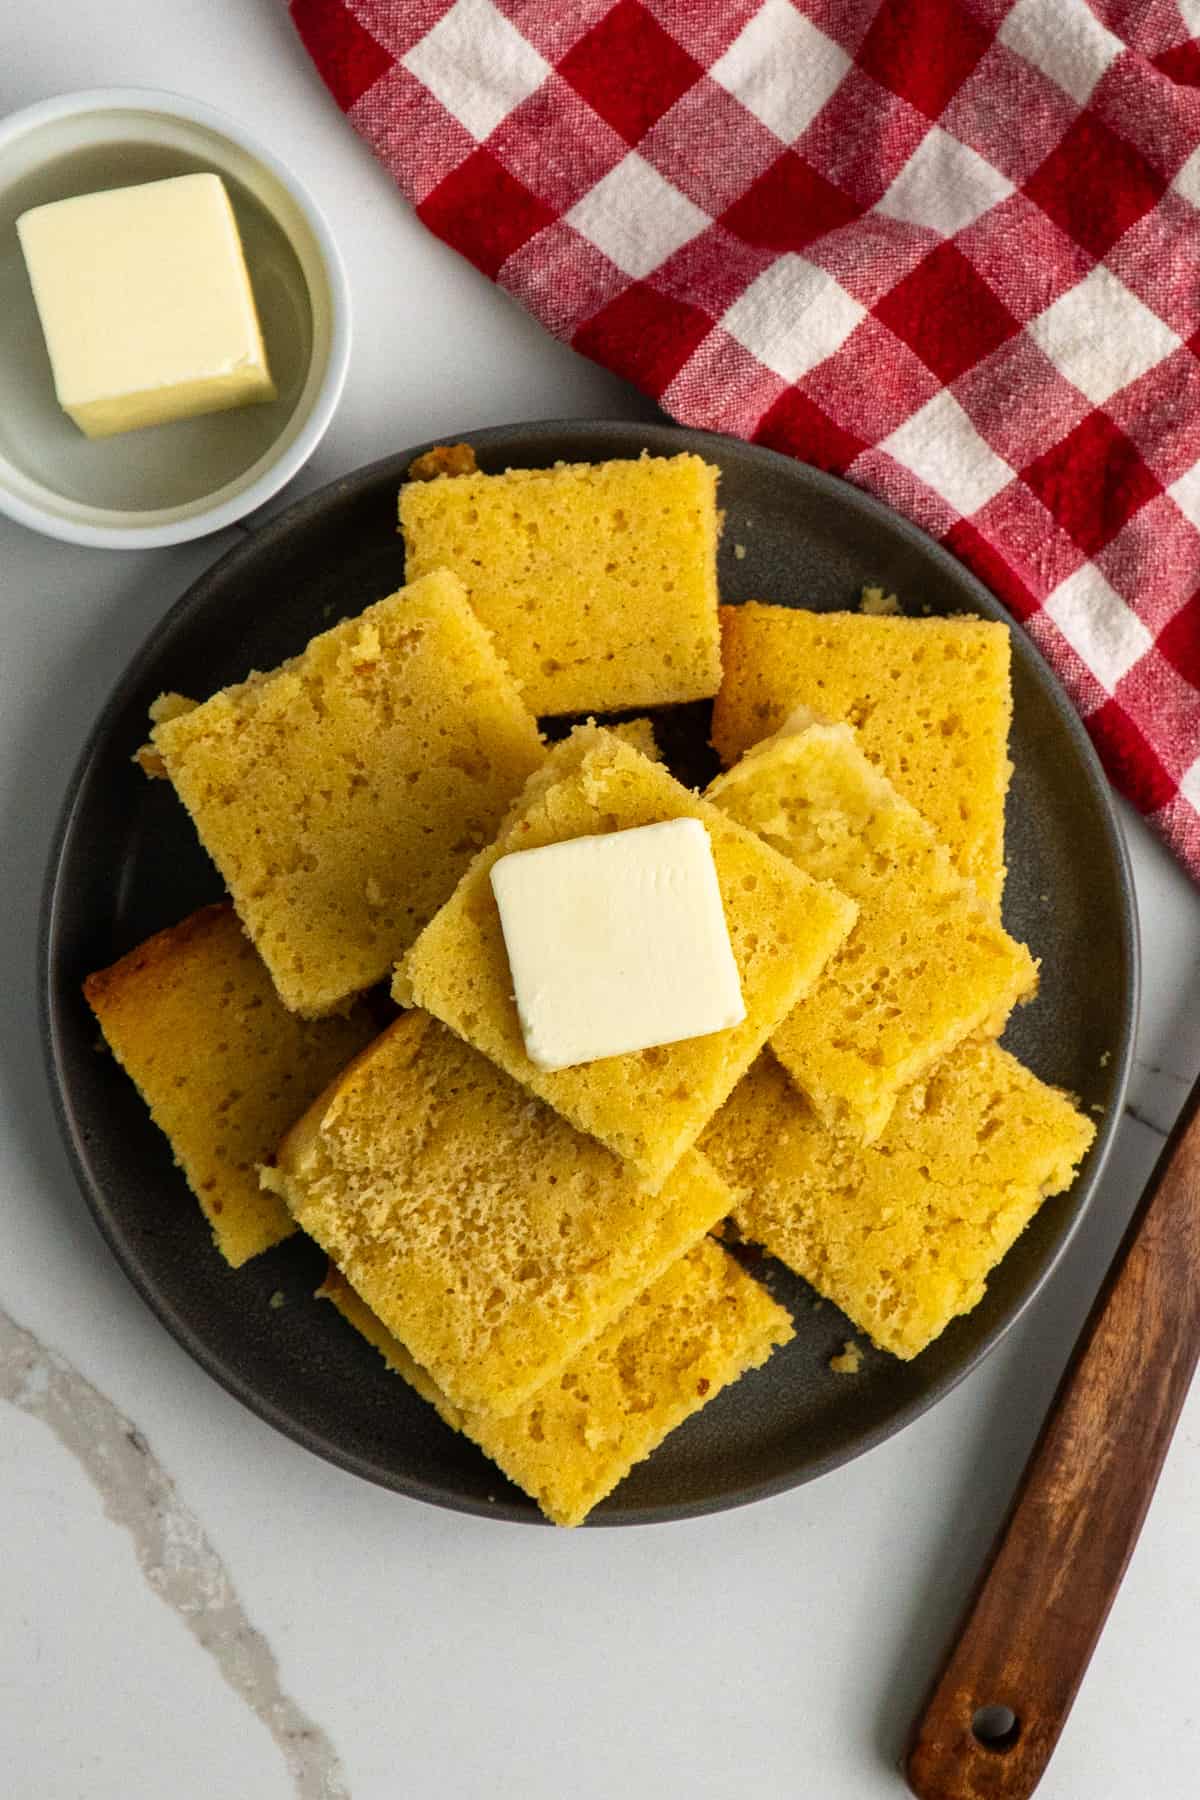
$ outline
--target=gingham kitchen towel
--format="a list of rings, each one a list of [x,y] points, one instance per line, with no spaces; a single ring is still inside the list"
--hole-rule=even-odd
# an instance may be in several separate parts
[[[295,23],[334,96],[428,225],[567,342],[636,383],[682,423],[741,435],[843,475],[915,520],[980,575],[1031,633],[1070,691],[1113,779],[1200,879],[1200,41],[1199,0],[628,0],[290,0]]]

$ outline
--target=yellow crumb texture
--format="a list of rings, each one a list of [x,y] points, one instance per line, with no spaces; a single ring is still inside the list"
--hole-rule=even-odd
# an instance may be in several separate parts
[[[825,1126],[871,1141],[883,1130],[899,1092],[973,1031],[1001,1032],[1014,1003],[1035,991],[1038,970],[1027,949],[1010,938],[981,903],[927,823],[865,755],[850,726],[814,724],[764,740],[711,785],[708,798],[815,879],[831,883],[858,903],[858,919],[849,937],[812,989],[772,1036],[771,1047],[811,1101]]]
[[[452,897],[401,962],[393,992],[402,1003],[415,1003],[439,1017],[579,1128],[609,1146],[649,1190],[656,1191],[798,999],[809,990],[854,923],[854,903],[799,871],[765,843],[684,787],[615,734],[587,725],[553,748],[506,821],[497,843],[478,857]],[[741,1025],[714,1034],[555,1071],[537,1069],[525,1053],[500,921],[489,878],[493,863],[506,852],[683,817],[699,818],[708,831],[747,1016]]]
[[[713,742],[727,767],[752,744],[777,731],[799,704],[828,721],[848,723],[859,730],[864,750],[929,823],[988,906],[998,911],[1004,880],[1004,805],[1011,769],[1006,747],[1011,714],[1009,633],[1003,624],[966,617],[910,618],[815,611],[751,602],[721,609],[724,673],[713,716]]]
[[[829,1133],[769,1052],[761,1058],[702,1139],[704,1151],[740,1197],[734,1214],[745,1237],[759,1242],[834,1303],[880,1348],[910,1359],[982,1299],[988,1276],[1048,1196],[1064,1191],[1096,1132],[1064,1094],[1040,1081],[993,1042],[970,1040],[947,1057],[927,1079],[904,1093],[878,1143],[868,1147]]]
[[[500,1070],[424,1014],[413,1012],[377,1039],[285,1138],[262,1181],[285,1199],[291,1212],[455,1405],[506,1415],[558,1372],[653,1280],[731,1209],[732,1196],[704,1159],[693,1152],[656,1200],[644,1195],[611,1154],[531,1098]]]
[[[454,577],[435,573],[313,639],[301,655],[155,725],[151,738],[287,1008],[312,1017],[332,1012],[381,978],[449,894],[474,853],[491,839],[507,806],[545,754],[536,725]]]
[[[523,470],[406,483],[400,492],[399,511],[410,581],[437,569],[449,569],[462,580],[471,603],[519,680],[529,706],[538,714],[610,711],[711,697],[720,680],[716,562],[718,531],[717,470],[692,454]]]
[[[639,717],[616,723],[607,727],[609,731],[653,762],[663,761],[656,737],[653,722],[649,717]]]
[[[852,1340],[847,1340],[844,1344],[842,1351],[831,1356],[829,1360],[829,1368],[834,1372],[840,1374],[857,1374],[861,1370],[863,1358],[861,1348]]]
[[[84,992],[112,1052],[141,1093],[211,1225],[218,1250],[234,1268],[289,1235],[295,1226],[279,1198],[260,1189],[256,1167],[332,1078],[369,1041],[377,1027],[361,1004],[344,1017],[308,1022],[289,1014],[279,1001],[266,970],[245,937],[228,902],[206,908],[152,938],[85,982]]]
[[[675,1262],[556,1377],[505,1419],[452,1406],[426,1372],[335,1270],[319,1290],[376,1347],[387,1363],[435,1407],[448,1424],[467,1435],[558,1525],[575,1526],[681,1423],[794,1336],[790,1316],[716,1244],[706,1239]]]

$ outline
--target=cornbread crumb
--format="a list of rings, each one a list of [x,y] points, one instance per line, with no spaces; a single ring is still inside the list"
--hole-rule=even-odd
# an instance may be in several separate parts
[[[151,738],[287,1008],[310,1017],[330,1013],[381,978],[449,894],[474,853],[492,838],[508,805],[545,754],[536,726],[454,577],[438,572],[314,638],[299,657],[220,692],[195,709],[159,721]]]
[[[504,1416],[555,1375],[651,1282],[731,1209],[733,1197],[702,1157],[693,1152],[655,1200],[641,1191],[609,1153],[534,1101],[508,1076],[424,1014],[415,1011],[399,1020],[361,1055],[289,1133],[260,1177],[345,1274],[352,1285],[455,1405]]]
[[[206,908],[153,937],[84,983],[84,993],[115,1056],[140,1091],[211,1225],[217,1249],[234,1268],[293,1232],[294,1224],[279,1199],[260,1190],[256,1167],[327,1083],[374,1035],[376,1024],[364,1005],[344,1017],[307,1023],[286,1012],[227,901]]]
[[[828,1127],[872,1141],[882,1130],[899,1093],[971,1032],[999,1034],[1015,1004],[1036,990],[1037,966],[1025,947],[1015,942],[986,911],[926,822],[865,755],[853,730],[845,724],[812,724],[763,740],[709,787],[708,798],[815,879],[829,883],[858,903],[858,923],[808,994],[774,1033],[770,1045]]]
[[[148,710],[152,724],[160,723],[172,718],[180,717],[193,710],[197,703],[176,692],[165,692],[157,697]],[[150,779],[166,778],[166,768],[161,755],[151,743],[145,743],[135,752],[132,759]]]
[[[758,1241],[841,1309],[879,1347],[907,1360],[920,1352],[958,1315],[970,1311],[984,1296],[986,1278],[1048,1196],[1066,1190],[1096,1130],[1063,1093],[1044,1084],[992,1042],[972,1040],[960,1046],[901,1098],[877,1144],[868,1146],[828,1133],[770,1053],[760,1058],[700,1141],[706,1155],[739,1195],[735,1216],[744,1235]]]
[[[555,746],[506,819],[498,841],[475,860],[452,897],[418,939],[398,969],[393,995],[432,1012],[576,1125],[610,1147],[651,1192],[657,1189],[796,1001],[808,991],[854,922],[854,904],[806,875],[610,732],[585,725]],[[701,820],[708,831],[746,1011],[744,1023],[714,1034],[560,1070],[539,1070],[525,1052],[490,872],[497,859],[508,852],[685,816]]]
[[[399,509],[410,581],[437,569],[449,569],[463,581],[470,602],[520,683],[528,705],[538,714],[606,712],[702,698],[715,694],[720,677],[717,619],[717,470],[692,454],[523,470],[407,484],[400,490]]]
[[[746,546],[741,543],[735,543],[734,548],[734,556],[737,561],[741,561],[745,559],[747,553]]]
[[[197,702],[176,691],[165,691],[154,700],[148,709],[148,716],[154,725],[176,718],[184,716],[195,709]]]
[[[166,768],[161,755],[148,743],[139,747],[133,754],[132,760],[149,779],[166,779]]]
[[[864,586],[860,597],[860,612],[867,616],[894,616],[902,614],[902,607],[896,594],[888,594],[881,586]]]
[[[653,762],[662,762],[662,756],[657,741],[652,720],[645,716],[606,726],[609,731]],[[588,724],[595,723],[589,719]]]
[[[429,481],[445,477],[455,477],[477,473],[478,466],[474,448],[466,442],[453,445],[440,445],[414,459],[408,468],[408,479],[412,481]]]
[[[468,1436],[559,1525],[573,1527],[678,1425],[794,1336],[789,1315],[711,1241],[703,1241],[674,1263],[557,1376],[504,1419],[456,1407],[333,1267],[319,1291],[373,1344],[387,1363],[436,1408],[448,1425]]]
[[[271,1295],[268,1302],[270,1310],[280,1310],[285,1304],[285,1295],[283,1291],[277,1289]]]
[[[721,609],[724,672],[713,715],[712,740],[727,767],[752,744],[776,732],[799,703],[829,722],[845,722],[859,729],[863,749],[948,846],[961,873],[973,880],[986,906],[998,912],[1004,877],[1004,802],[1011,770],[1006,748],[1011,713],[1009,632],[1005,625],[967,617],[939,618],[872,617],[857,613],[816,613],[797,608],[753,602]]]
[[[861,1348],[852,1340],[846,1340],[841,1352],[830,1357],[828,1366],[833,1372],[841,1374],[856,1374],[860,1372],[863,1360]]]

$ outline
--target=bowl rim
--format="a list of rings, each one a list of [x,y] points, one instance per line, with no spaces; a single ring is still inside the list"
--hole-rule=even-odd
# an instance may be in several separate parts
[[[95,756],[126,702],[127,691],[154,662],[171,633],[208,605],[210,592],[268,547],[303,529],[337,498],[386,474],[402,480],[412,459],[451,437],[463,437],[480,449],[528,438],[578,449],[570,440],[610,440],[615,453],[631,431],[658,454],[689,447],[698,436],[765,465],[800,462],[766,447],[662,420],[562,418],[458,430],[359,466],[272,516],[189,584],[145,637],[117,679],[83,744],[65,789],[45,868],[36,948],[39,1019],[42,1050],[54,1115],[79,1189],[101,1236],[133,1287],[169,1332],[220,1386],[283,1435],[345,1471],[387,1489],[452,1511],[525,1524],[545,1524],[526,1502],[472,1500],[418,1476],[384,1469],[302,1422],[230,1363],[161,1290],[127,1246],[111,1215],[107,1194],[94,1175],[62,1071],[63,1020],[56,984],[62,865],[75,831],[80,798]],[[799,464],[817,488],[846,499],[866,517],[885,522],[900,538],[952,572],[987,618],[996,618],[1023,641],[1031,666],[1082,760],[1099,803],[1102,838],[1112,864],[1119,907],[1123,979],[1120,1041],[1112,1053],[1110,1102],[1097,1127],[1086,1170],[1070,1186],[1071,1212],[1044,1266],[999,1325],[955,1367],[862,1434],[853,1444],[822,1452],[799,1476],[793,1469],[743,1480],[698,1500],[663,1504],[607,1503],[587,1521],[590,1529],[673,1523],[757,1503],[819,1478],[880,1446],[929,1411],[993,1353],[1046,1289],[1073,1244],[1108,1168],[1122,1118],[1135,1053],[1142,981],[1138,901],[1128,846],[1113,790],[1084,724],[1039,648],[986,585],[925,531],[877,498],[830,472]]]
[[[323,373],[305,421],[290,443],[253,481],[226,500],[211,506],[200,503],[184,517],[155,522],[155,512],[148,511],[146,525],[102,524],[107,509],[95,508],[96,522],[63,518],[0,485],[0,511],[33,530],[66,542],[96,548],[137,550],[170,546],[217,532],[265,504],[305,465],[327,431],[346,383],[352,339],[352,305],[346,268],[327,219],[303,180],[281,157],[219,109],[191,96],[152,87],[114,87],[82,90],[49,97],[0,118],[0,152],[30,132],[64,119],[121,111],[157,113],[200,126],[229,141],[270,173],[293,200],[311,231],[330,290],[329,344]]]

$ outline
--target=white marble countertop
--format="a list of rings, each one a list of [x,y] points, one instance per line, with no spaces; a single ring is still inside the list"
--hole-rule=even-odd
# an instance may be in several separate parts
[[[1131,1102],[1101,1194],[1060,1272],[1003,1347],[932,1412],[875,1452],[817,1483],[747,1509],[666,1527],[564,1534],[457,1516],[370,1487],[310,1456],[244,1410],[194,1365],[141,1303],[101,1243],[58,1144],[36,1039],[34,952],[39,885],[60,794],[90,721],[146,631],[236,534],[134,556],[72,549],[0,521],[0,986],[7,1015],[0,1056],[0,1672],[0,1791],[19,1799],[390,1800],[401,1794],[546,1800],[637,1797],[888,1800],[904,1792],[896,1761],[914,1707],[1008,1498],[1104,1266],[1200,1061],[1200,897],[1132,814],[1125,812],[1144,927],[1145,1001]],[[61,90],[128,83],[187,91],[246,121],[304,175],[332,220],[349,265],[359,327],[346,397],[324,447],[283,501],[394,448],[457,429],[537,416],[649,416],[647,402],[549,339],[491,285],[423,231],[326,97],[278,0],[73,0],[69,9],[11,8],[0,26],[0,114]],[[1200,1661],[1200,1395],[1184,1413],[1142,1541],[1043,1789],[1047,1800],[1182,1800],[1196,1793],[1196,1671]]]

